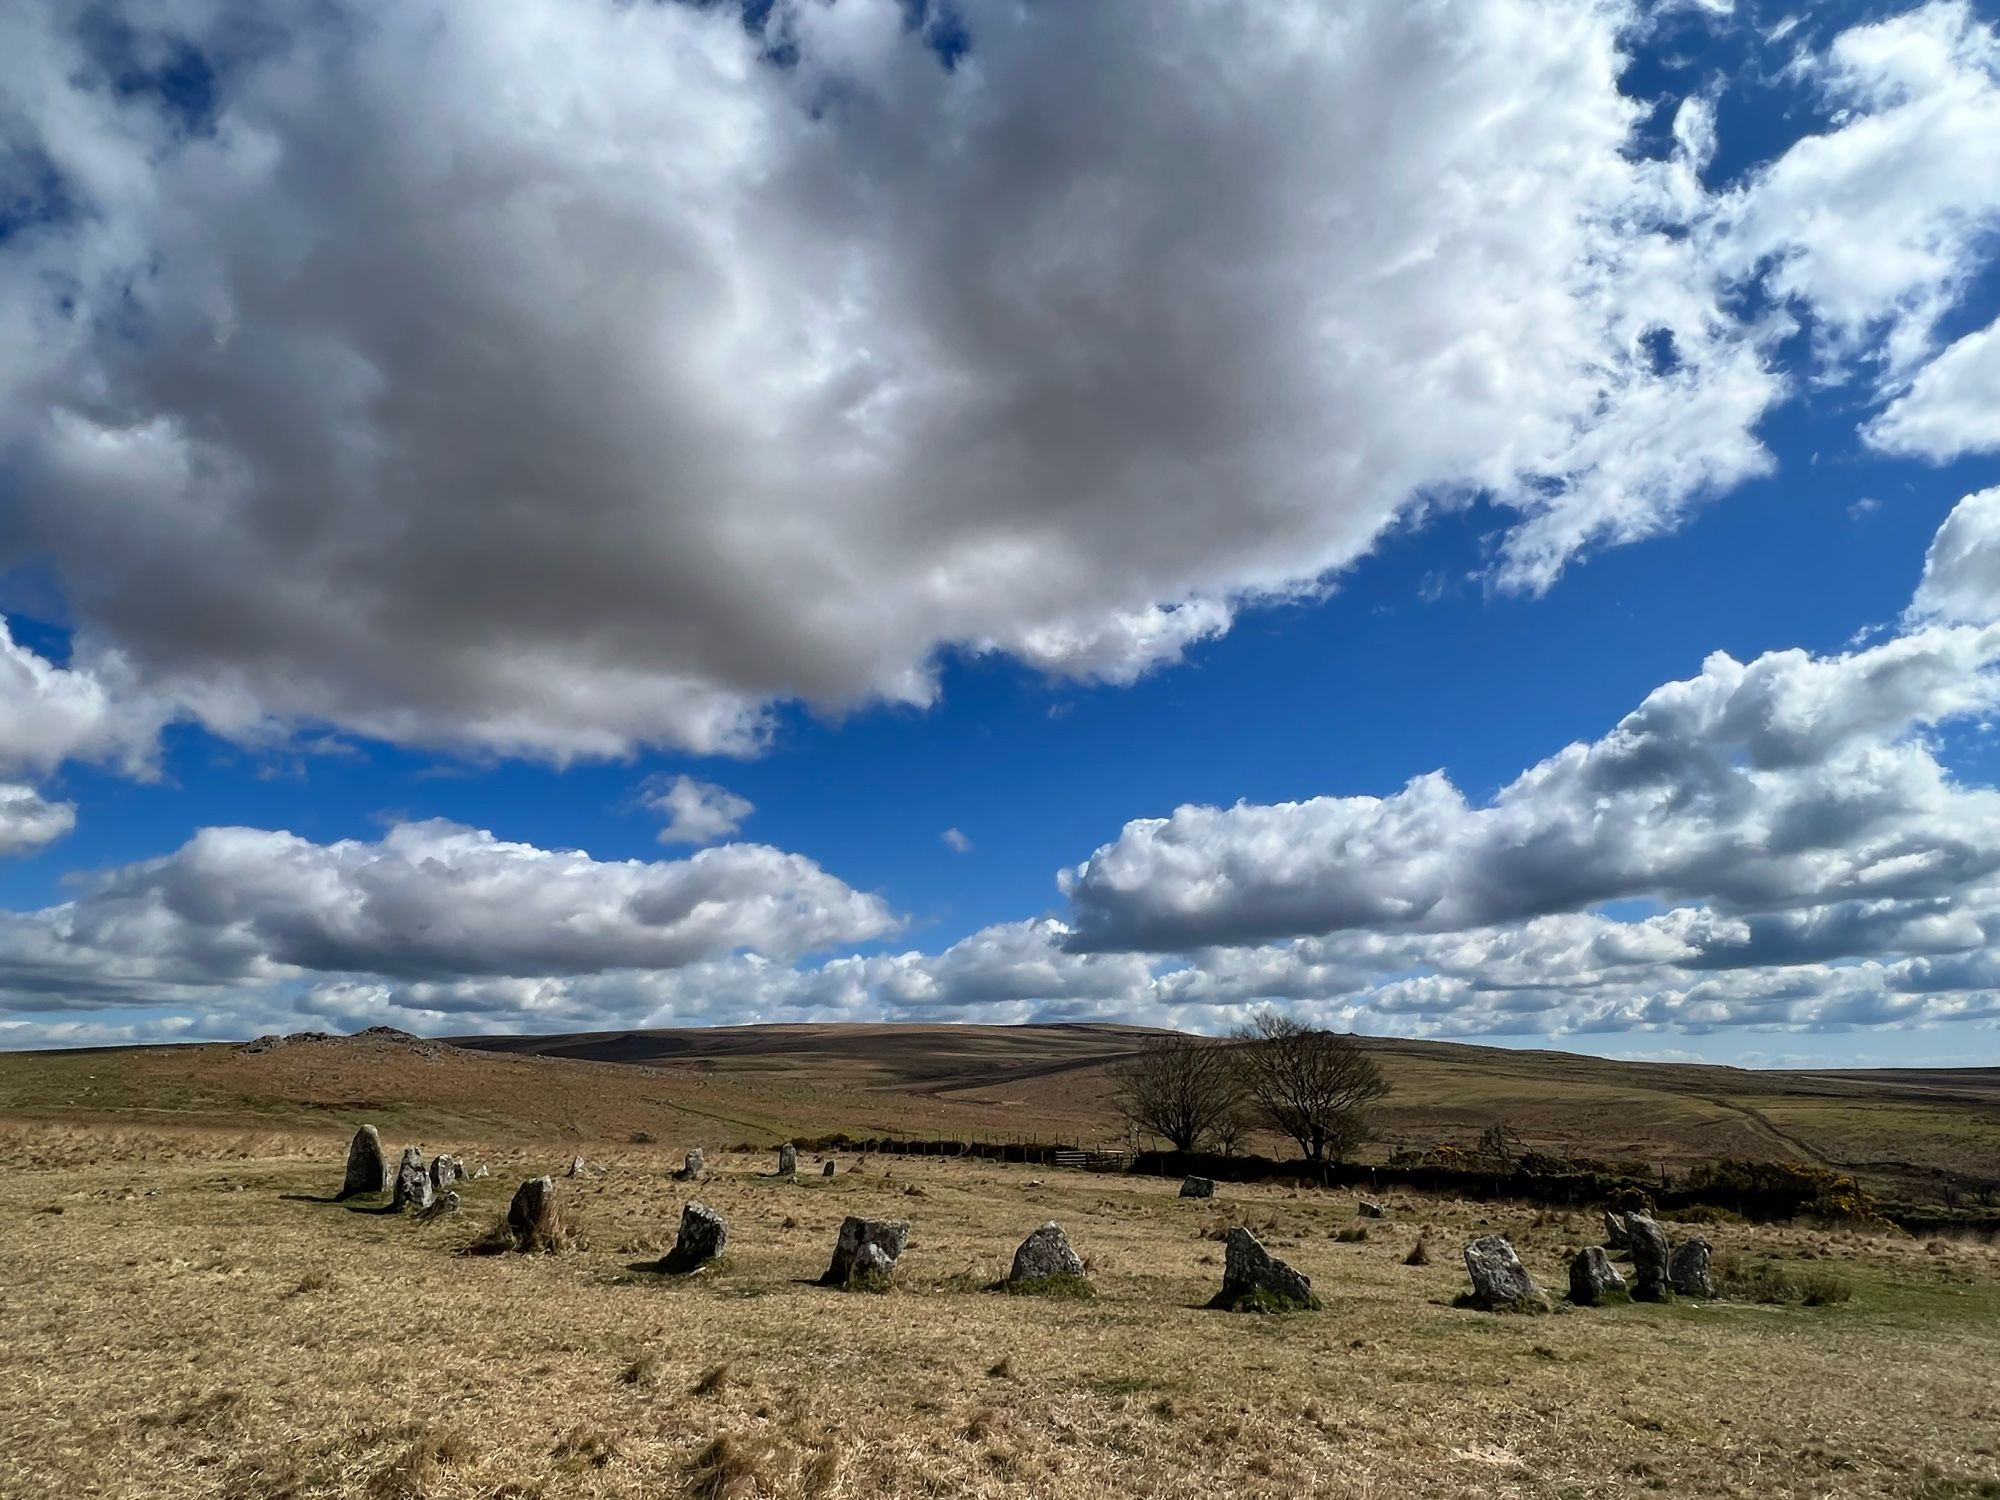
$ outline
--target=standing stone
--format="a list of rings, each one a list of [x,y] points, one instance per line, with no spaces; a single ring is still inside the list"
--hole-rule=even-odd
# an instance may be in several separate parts
[[[430,1179],[435,1192],[442,1193],[464,1178],[465,1174],[462,1162],[457,1158],[441,1152],[433,1160],[430,1167]]]
[[[552,1247],[555,1227],[556,1188],[552,1178],[545,1175],[522,1181],[510,1204],[506,1221],[516,1249],[525,1251]]]
[[[1313,1292],[1310,1279],[1281,1260],[1269,1254],[1250,1230],[1240,1225],[1229,1229],[1226,1241],[1223,1286],[1209,1306],[1236,1311],[1318,1310],[1322,1305]]]
[[[1464,1250],[1465,1265],[1473,1285],[1468,1304],[1488,1311],[1538,1309],[1546,1305],[1540,1290],[1519,1259],[1511,1244],[1503,1235],[1488,1235],[1470,1242]]]
[[[888,1279],[907,1244],[910,1227],[907,1221],[879,1221],[850,1216],[842,1222],[830,1266],[821,1279],[821,1285],[847,1288],[886,1289]]]
[[[413,1146],[404,1148],[395,1178],[392,1207],[397,1210],[413,1206],[420,1210],[429,1206],[434,1198],[434,1187],[420,1148]]]
[[[836,1164],[834,1160],[830,1159],[825,1162],[822,1173],[823,1177],[830,1178],[836,1175]]]
[[[1666,1236],[1656,1221],[1644,1214],[1633,1212],[1624,1217],[1634,1262],[1634,1280],[1631,1295],[1637,1301],[1656,1302],[1665,1300],[1669,1294],[1669,1248]]]
[[[1709,1267],[1713,1249],[1704,1237],[1694,1236],[1672,1250],[1668,1267],[1668,1280],[1674,1291],[1682,1295],[1706,1298],[1714,1296]]]
[[[727,1243],[726,1223],[720,1215],[700,1202],[690,1202],[684,1206],[675,1246],[661,1262],[662,1269],[676,1274],[689,1272],[722,1255]]]
[[[777,1171],[779,1176],[786,1178],[795,1177],[797,1169],[797,1152],[794,1145],[788,1142],[778,1147],[778,1160]]]
[[[1601,1247],[1592,1246],[1579,1250],[1569,1266],[1569,1299],[1574,1305],[1596,1306],[1605,1294],[1625,1290],[1625,1281]]]
[[[1179,1193],[1180,1198],[1207,1199],[1214,1197],[1215,1183],[1212,1179],[1192,1175],[1185,1177]]]
[[[391,1173],[376,1126],[365,1124],[358,1128],[349,1147],[340,1199],[388,1191],[391,1186]]]
[[[580,1154],[575,1154],[570,1161],[566,1175],[571,1178],[576,1178],[586,1175],[587,1165],[585,1158]]]
[[[1358,1212],[1361,1217],[1375,1219],[1386,1219],[1387,1211],[1384,1205],[1377,1201],[1362,1199],[1358,1203]]]
[[[688,1182],[699,1181],[705,1169],[705,1158],[702,1148],[693,1148],[686,1153],[683,1167],[674,1173],[674,1180]]]
[[[1084,1264],[1071,1247],[1063,1229],[1052,1220],[1031,1233],[1017,1249],[1007,1279],[1010,1284],[1022,1284],[1059,1276],[1077,1278],[1085,1276]]]
[[[1603,1214],[1603,1220],[1605,1232],[1602,1242],[1604,1247],[1615,1250],[1629,1249],[1631,1243],[1624,1219],[1607,1209]]]
[[[415,1216],[416,1222],[427,1223],[459,1213],[461,1204],[459,1194],[451,1189],[441,1193],[429,1206],[418,1211]]]

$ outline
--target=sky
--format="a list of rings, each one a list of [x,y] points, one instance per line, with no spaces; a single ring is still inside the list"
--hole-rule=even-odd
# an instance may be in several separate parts
[[[2000,1064],[2000,19],[1992,4],[1568,0],[1099,0],[519,0],[495,11],[435,0],[18,0],[0,27],[0,1048],[203,1040],[386,1024],[429,1035],[821,1020],[1128,1021],[1222,1033],[1271,1008],[1343,1030],[1751,1065]]]

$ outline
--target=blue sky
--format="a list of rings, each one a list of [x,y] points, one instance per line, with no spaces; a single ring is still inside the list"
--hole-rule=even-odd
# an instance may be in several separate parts
[[[0,1046],[187,1038],[386,1023],[436,1033],[799,1019],[1114,1017],[1220,1031],[1269,1004],[1357,1030],[1749,1062],[2000,1061],[2000,754],[1989,731],[2000,683],[2000,41],[1979,5],[1359,6],[1343,28],[1310,5],[1274,6],[1257,26],[1195,5],[1071,14],[837,0],[755,9],[529,5],[476,36],[441,7],[279,6],[264,19],[194,0],[79,26],[55,3],[7,21],[0,291],[18,350],[0,371],[0,689]],[[667,842],[662,797],[683,776],[686,801],[750,804]],[[1163,105],[1162,80],[1217,58],[1211,92]],[[494,88],[521,90],[519,120],[482,117]]]

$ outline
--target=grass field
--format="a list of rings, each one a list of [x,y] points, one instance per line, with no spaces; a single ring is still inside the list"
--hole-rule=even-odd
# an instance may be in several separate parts
[[[1039,1496],[1985,1496],[2000,1492],[2000,1252],[1991,1246],[1801,1227],[1712,1226],[1719,1259],[1837,1277],[1852,1300],[1821,1307],[1728,1301],[1501,1316],[1454,1309],[1467,1237],[1504,1231],[1552,1291],[1566,1250],[1592,1234],[1591,1217],[1399,1195],[1359,1241],[1352,1195],[1225,1185],[1214,1204],[1178,1201],[1171,1181],[944,1160],[840,1156],[838,1177],[777,1181],[769,1154],[719,1155],[712,1131],[587,1151],[596,1171],[557,1185],[582,1224],[584,1247],[558,1256],[464,1256],[522,1177],[566,1165],[574,1141],[426,1134],[422,1144],[491,1165],[457,1218],[426,1226],[331,1197],[348,1130],[13,1120],[0,1125],[10,1172],[0,1179],[1,1492],[8,1496],[476,1497]],[[1202,1310],[1219,1281],[1222,1225],[1241,1220],[1316,1281],[1326,1312],[1257,1318]],[[909,1218],[915,1229],[894,1291],[880,1298],[813,1287],[847,1213]],[[1053,1217],[1091,1263],[1095,1299],[1053,1300],[989,1292],[1020,1238]],[[732,1231],[727,1265],[678,1281],[651,1272],[691,1192],[724,1213]],[[688,1144],[710,1148],[712,1178],[691,1190],[668,1176]],[[1402,1263],[1421,1234],[1432,1264]]]
[[[546,1038],[492,1038],[461,1047],[362,1037],[257,1049],[223,1045],[0,1056],[0,1117],[136,1123],[209,1122],[256,1128],[321,1128],[362,1115],[403,1131],[491,1140],[623,1143],[636,1132],[756,1143],[833,1133],[1119,1144],[1124,1132],[1109,1104],[1108,1065],[1143,1042],[1143,1031],[1097,1025],[1010,1027],[896,1026],[776,1026]],[[1505,1123],[1542,1151],[1681,1166],[1716,1156],[1808,1161],[1851,1169],[1876,1191],[1915,1202],[1937,1201],[1947,1177],[1970,1183],[2000,1178],[2000,1069],[1942,1072],[1792,1073],[1637,1063],[1454,1044],[1365,1039],[1393,1086],[1375,1114],[1373,1152],[1473,1142],[1488,1124]]]

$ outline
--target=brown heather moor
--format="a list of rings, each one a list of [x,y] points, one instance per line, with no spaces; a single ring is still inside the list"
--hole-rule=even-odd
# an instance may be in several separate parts
[[[1704,1225],[1723,1262],[1763,1285],[1837,1283],[1848,1299],[1825,1306],[1735,1300],[1499,1317],[1455,1309],[1466,1238],[1505,1232],[1546,1289],[1561,1291],[1564,1252],[1595,1237],[1594,1216],[1389,1192],[1389,1220],[1357,1222],[1353,1193],[1224,1184],[1213,1203],[1178,1201],[1174,1181],[967,1161],[841,1154],[833,1180],[804,1152],[798,1182],[776,1180],[771,1151],[725,1151],[729,1140],[766,1138],[797,1099],[800,1135],[833,1110],[855,1127],[946,1110],[951,1078],[885,1083],[840,1071],[815,1105],[809,1066],[784,1079],[587,1063],[326,1043],[258,1055],[215,1049],[52,1059],[1,1059],[0,1192],[0,1494],[11,1496],[445,1497],[1080,1496],[2000,1496],[2000,1252],[1993,1245],[1824,1226]],[[421,1226],[362,1203],[333,1204],[347,1137],[360,1118],[377,1118],[392,1153],[412,1141],[489,1165],[456,1218]],[[1245,1222],[1315,1282],[1327,1311],[1265,1318],[1208,1312],[1229,1221]],[[525,1175],[561,1171],[579,1150],[600,1170],[557,1183],[581,1226],[581,1247],[553,1256],[465,1256]],[[908,1218],[916,1226],[893,1292],[876,1298],[813,1287],[847,1213]],[[1053,1217],[1090,1263],[1095,1299],[1048,1299],[989,1292],[1022,1236]],[[683,1280],[652,1271],[691,1195],[728,1217],[727,1261]],[[1087,1067],[1021,1077],[1021,1093],[1066,1077],[1076,1110],[1091,1098]],[[708,1147],[710,1180],[690,1188],[669,1175],[691,1144]],[[980,1100],[1008,1095],[987,1057]],[[1430,1263],[1405,1264],[1420,1236]]]

